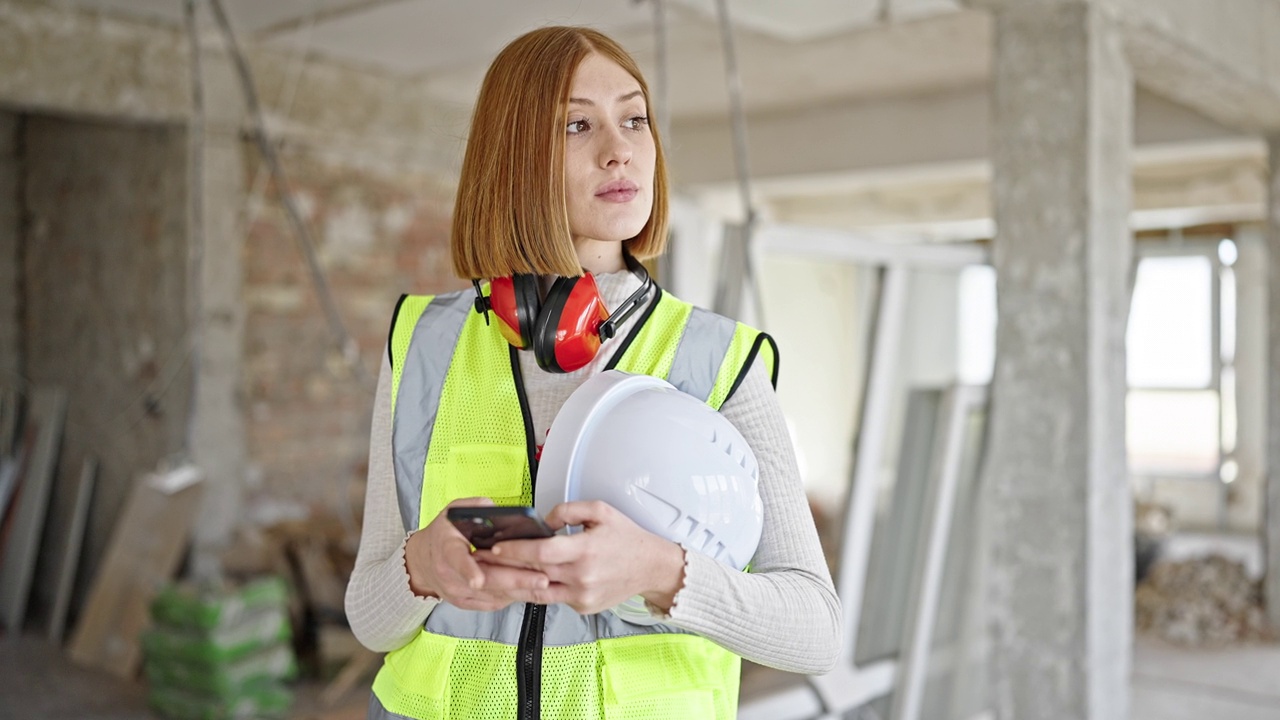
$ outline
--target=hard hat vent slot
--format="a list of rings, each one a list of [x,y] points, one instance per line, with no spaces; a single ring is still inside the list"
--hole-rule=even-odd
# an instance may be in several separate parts
[[[633,485],[635,496],[643,508],[652,515],[660,527],[673,527],[681,518],[681,510],[666,500],[656,495],[646,488],[639,485]]]

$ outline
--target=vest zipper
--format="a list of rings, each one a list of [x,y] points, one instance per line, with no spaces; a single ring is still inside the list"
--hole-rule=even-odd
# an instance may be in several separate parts
[[[528,603],[525,607],[520,636],[518,641],[516,659],[518,700],[517,715],[518,720],[540,720],[541,672],[546,606]],[[520,405],[526,433],[526,443],[531,485],[531,491],[536,488],[537,464],[537,450],[530,409],[520,369],[517,348],[509,346],[511,369]]]

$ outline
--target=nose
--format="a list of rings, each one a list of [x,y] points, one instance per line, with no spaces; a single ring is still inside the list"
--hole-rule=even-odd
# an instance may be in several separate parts
[[[609,132],[601,133],[602,141],[602,147],[600,153],[600,164],[602,168],[606,168],[628,164],[632,158],[633,152],[630,141],[623,134],[620,128],[615,127]]]

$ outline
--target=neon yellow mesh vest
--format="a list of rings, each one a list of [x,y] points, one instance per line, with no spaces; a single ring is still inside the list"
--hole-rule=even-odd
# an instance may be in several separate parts
[[[443,602],[432,611],[422,631],[405,646],[388,654],[373,684],[368,716],[372,720],[411,718],[422,720],[649,720],[730,719],[736,716],[740,658],[706,639],[666,625],[640,626],[621,621],[611,611],[583,617],[564,605],[514,605],[495,613],[464,611]],[[393,449],[400,513],[407,531],[426,526],[453,498],[489,495],[499,504],[531,504],[536,445],[515,349],[473,309],[474,294],[464,291],[438,296],[405,296],[396,308],[391,334]],[[770,336],[659,292],[615,354],[609,368],[661,377],[717,410],[737,388],[754,358],[760,354],[776,385],[777,351]]]

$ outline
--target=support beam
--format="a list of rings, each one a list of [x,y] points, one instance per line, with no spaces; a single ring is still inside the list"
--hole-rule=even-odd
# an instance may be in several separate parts
[[[40,113],[180,124],[186,121],[190,97],[186,39],[181,27],[135,21],[52,3],[0,2],[0,105]],[[460,161],[467,111],[446,107],[429,95],[425,81],[372,72],[320,56],[280,50],[255,44],[246,48],[274,136],[324,146],[331,156],[353,158],[366,167],[412,169],[447,179],[453,177]],[[203,40],[207,65],[230,62],[218,37],[207,31]]]
[[[1273,628],[1280,628],[1280,133],[1268,138],[1270,153],[1270,168],[1268,176],[1267,247],[1268,340],[1266,357],[1267,377],[1266,464],[1262,537],[1265,563],[1264,592],[1267,618]]]
[[[982,85],[944,90],[921,96],[857,99],[824,105],[819,112],[810,107],[753,114],[748,118],[752,175],[768,187],[770,180],[817,176],[835,176],[894,168],[987,164],[990,153],[991,125],[989,87]],[[726,120],[677,120],[668,152],[674,178],[682,185],[729,184],[733,178],[730,130]],[[1205,117],[1150,92],[1137,92],[1134,135],[1137,146],[1175,149],[1185,147],[1249,139]]]
[[[1280,130],[1280,6],[1273,0],[1158,0],[1104,0],[1120,23],[1134,74],[1138,83],[1235,129],[1255,132]]]
[[[195,542],[194,567],[197,576],[207,577],[218,574],[218,552],[229,540],[239,520],[247,460],[247,442],[244,419],[248,410],[241,404],[244,356],[243,249],[246,234],[240,223],[245,194],[244,146],[239,133],[246,107],[234,71],[224,55],[202,59],[206,115],[202,140],[203,177],[193,178],[189,192],[201,193],[203,223],[198,232],[191,232],[193,260],[192,347],[195,371],[192,414],[189,425],[188,440],[193,460],[205,476],[200,512],[194,529]]]
[[[993,254],[1000,302],[987,477],[991,546],[990,616],[993,620],[993,698],[996,717],[1024,720],[1121,720],[1128,717],[1132,624],[1132,523],[1125,454],[1125,334],[1132,241],[1129,230],[1133,82],[1118,27],[1092,2],[1067,0],[1049,3],[1011,3],[996,9],[993,132],[994,208],[998,231]]]

